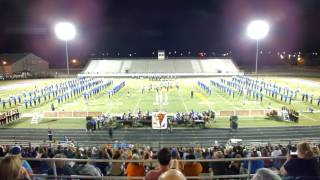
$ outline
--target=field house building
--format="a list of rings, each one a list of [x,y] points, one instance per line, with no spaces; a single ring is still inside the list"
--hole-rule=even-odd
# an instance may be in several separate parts
[[[23,72],[29,72],[33,74],[38,74],[47,73],[49,69],[49,65],[48,62],[32,53],[8,53],[4,54],[0,54],[0,74],[5,75],[21,74]]]

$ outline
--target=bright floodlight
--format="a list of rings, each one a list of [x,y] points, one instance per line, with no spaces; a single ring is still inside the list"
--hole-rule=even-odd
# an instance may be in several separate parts
[[[255,20],[250,23],[247,28],[247,35],[251,38],[257,40],[264,39],[262,38],[266,37],[269,31],[269,25],[266,21],[260,20]]]
[[[56,24],[55,29],[54,28],[56,36],[60,39],[63,40],[67,41],[72,39],[74,38],[76,34],[76,30],[74,25],[68,22],[63,22]]]

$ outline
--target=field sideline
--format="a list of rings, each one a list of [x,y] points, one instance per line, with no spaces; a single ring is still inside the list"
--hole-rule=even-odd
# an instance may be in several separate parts
[[[210,109],[214,111],[231,110],[262,109],[267,109],[271,107],[274,109],[280,109],[283,105],[296,110],[300,113],[300,122],[297,124],[267,119],[263,117],[240,117],[240,127],[259,127],[282,126],[305,125],[305,126],[320,125],[320,117],[319,108],[317,105],[317,100],[320,95],[320,79],[316,78],[307,79],[303,78],[273,77],[262,77],[266,81],[274,82],[280,85],[292,88],[299,88],[303,92],[307,92],[316,96],[313,104],[302,102],[300,96],[289,105],[289,104],[270,98],[266,96],[262,102],[247,98],[246,96],[241,96],[237,95],[233,98],[222,92],[210,84],[210,80],[217,80],[220,78],[183,78],[176,80],[170,81],[173,87],[168,90],[163,90],[167,94],[168,104],[156,104],[156,90],[147,90],[151,83],[154,88],[159,85],[162,81],[150,81],[147,79],[113,79],[114,83],[108,87],[101,93],[91,98],[86,102],[82,96],[70,100],[62,104],[58,104],[56,100],[41,104],[34,108],[30,108],[26,109],[23,104],[17,106],[21,112],[25,113],[42,112],[51,110],[51,104],[53,103],[57,111],[85,111],[94,112],[99,111],[114,114],[119,114],[130,111],[135,112],[140,108],[143,112],[148,111],[152,112],[159,111],[164,111],[170,113],[196,111],[200,112]],[[4,81],[0,81],[0,98],[6,98],[12,95],[20,94],[24,91],[30,91],[48,85],[63,81],[66,79],[38,79],[36,80],[26,80]],[[44,119],[37,125],[32,125],[32,127],[46,128],[49,126],[53,128],[84,128],[82,123],[84,119],[64,119],[56,120]],[[113,96],[109,98],[106,92],[121,81],[126,81],[126,86]],[[213,127],[222,128],[229,127],[228,117],[218,117],[216,123],[211,123],[208,127]],[[197,82],[199,80],[212,87],[213,93],[210,95],[198,87]],[[14,124],[9,127],[31,127],[30,119],[24,119]],[[307,113],[308,109],[311,105],[316,113]],[[194,98],[189,97],[192,90],[194,91]],[[145,89],[144,94],[141,93],[143,86]],[[4,111],[8,109],[3,109],[1,104],[0,110]],[[177,83],[180,89],[175,88]]]

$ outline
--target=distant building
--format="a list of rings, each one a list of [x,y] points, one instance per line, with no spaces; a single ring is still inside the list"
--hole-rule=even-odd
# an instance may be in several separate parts
[[[9,75],[16,73],[27,72],[29,72],[33,74],[47,73],[49,69],[49,65],[48,62],[43,59],[42,58],[37,56],[32,53],[13,53],[7,54],[9,53],[5,54],[0,54],[0,74],[4,74]]]

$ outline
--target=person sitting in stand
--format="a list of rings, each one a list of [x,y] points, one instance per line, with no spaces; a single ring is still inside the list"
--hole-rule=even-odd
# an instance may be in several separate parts
[[[192,118],[193,120],[197,120],[199,118],[198,113],[199,112],[193,112],[192,114]]]
[[[19,156],[5,156],[0,162],[0,179],[3,180],[16,180],[18,179],[29,180],[33,179],[30,177],[30,175],[26,169],[23,165],[23,162]]]
[[[145,180],[158,180],[159,176],[165,172],[170,169],[171,153],[169,149],[167,148],[163,148],[159,151],[158,152],[157,157],[159,164],[159,169],[155,170],[153,170],[149,171],[145,177]]]
[[[132,114],[130,110],[128,110],[128,120],[131,120],[132,118]]]
[[[203,169],[202,165],[198,162],[188,162],[184,164],[183,174],[186,176],[199,176]],[[194,154],[190,154],[186,156],[186,159],[189,160],[194,160],[196,159]]]
[[[305,178],[300,178],[303,179],[316,179],[320,177],[319,167],[319,161],[314,155],[310,145],[308,142],[301,142],[297,144],[297,157],[292,157],[289,152],[287,155],[287,160],[281,168],[280,171],[281,175],[287,176],[290,177],[307,177]]]
[[[137,114],[138,121],[139,120],[143,119],[142,118],[142,112],[139,107]]]
[[[177,112],[176,115],[175,119],[178,124],[180,124],[182,120],[180,112]]]
[[[125,121],[127,118],[126,113],[124,112],[121,117],[121,121]]]
[[[147,116],[150,116],[149,110],[148,109],[145,115]]]
[[[144,176],[145,169],[144,168],[143,164],[142,164],[138,162],[130,162],[127,167],[127,176],[129,177],[133,177],[132,179],[136,179],[137,178],[133,178],[135,177]],[[138,154],[133,154],[132,159],[133,160],[140,160],[140,158]],[[130,179],[132,178],[127,178]]]

